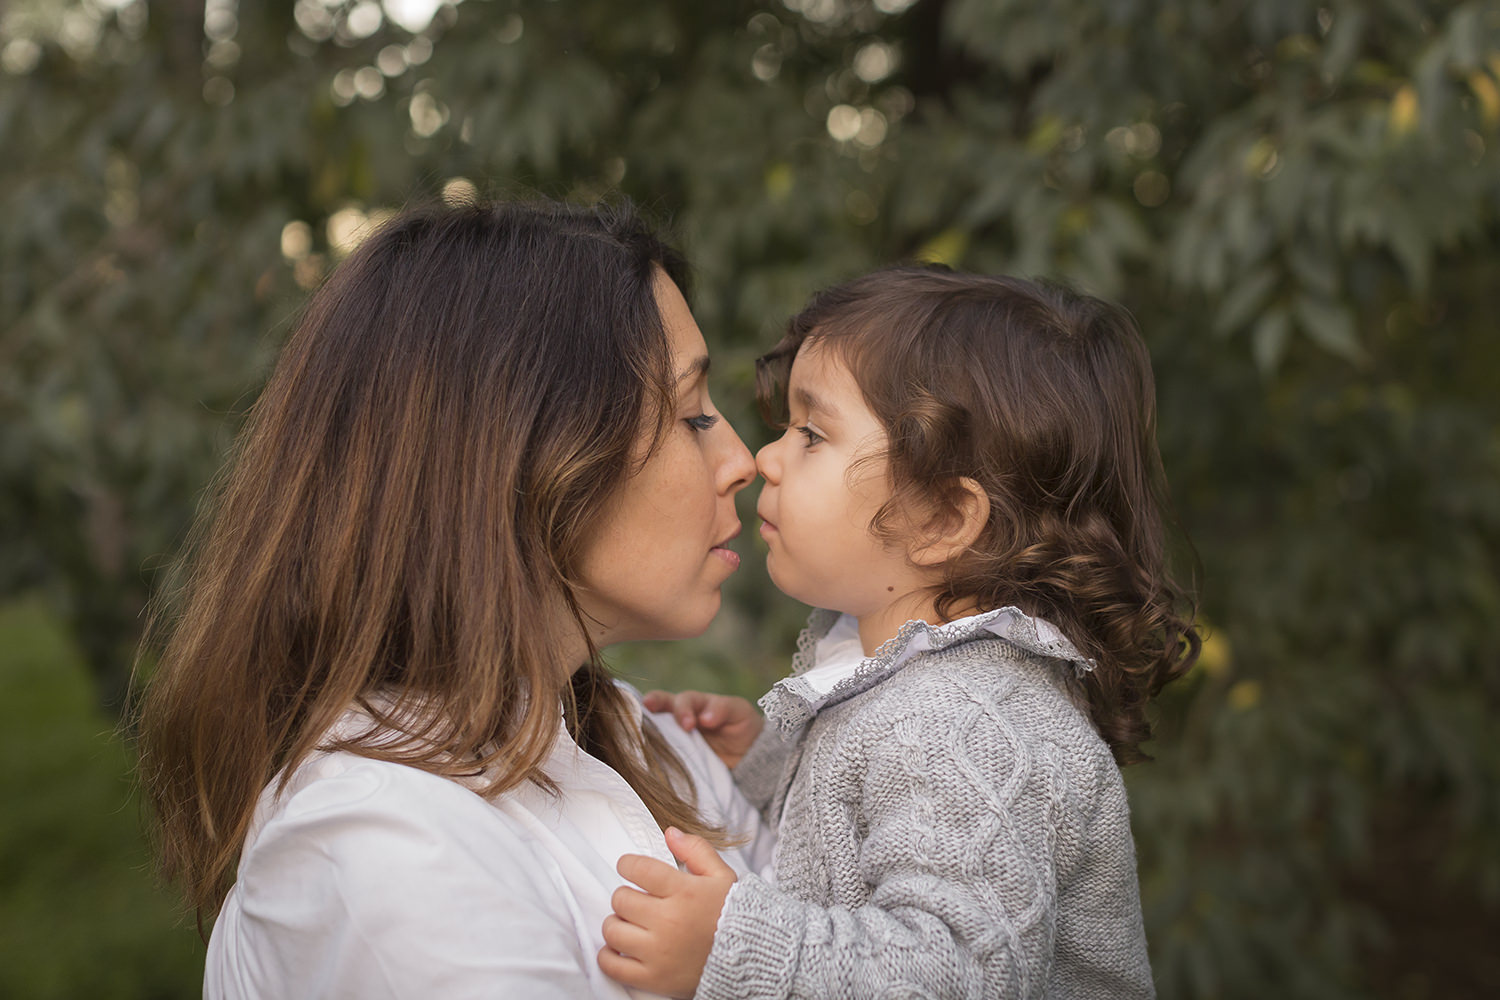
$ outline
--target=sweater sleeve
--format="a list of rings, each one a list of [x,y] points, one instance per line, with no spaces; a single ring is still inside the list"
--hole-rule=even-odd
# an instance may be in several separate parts
[[[845,803],[857,832],[848,848],[858,853],[858,872],[869,892],[868,904],[852,909],[805,903],[753,876],[738,882],[727,900],[697,996],[703,1000],[734,997],[779,998],[864,996],[985,997],[1038,997],[1045,992],[1055,935],[1059,838],[1069,838],[1066,800],[1077,799],[1060,786],[1061,768],[1051,747],[1030,743],[994,707],[958,698],[922,706],[913,712],[863,727],[847,758],[863,762],[859,802]]]
[[[764,870],[770,868],[776,836],[774,828],[763,820],[761,808],[747,799],[731,772],[708,745],[700,731],[684,732],[670,713],[646,713],[647,723],[654,726],[685,766],[691,779],[691,791],[700,815],[709,822],[722,825],[730,835],[743,840],[736,846],[720,850],[721,857],[739,873]]]
[[[767,724],[745,755],[732,771],[735,783],[741,793],[762,815],[768,823],[773,821],[767,814],[794,746],[793,742],[785,741],[775,726]]]

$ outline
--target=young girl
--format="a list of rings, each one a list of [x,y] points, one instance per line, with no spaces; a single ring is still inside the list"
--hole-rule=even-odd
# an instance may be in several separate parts
[[[619,873],[645,891],[617,888],[599,965],[618,981],[681,997],[1150,997],[1152,992],[1121,764],[1143,759],[1147,700],[1194,662],[1199,641],[1163,561],[1164,478],[1154,439],[1154,390],[1147,349],[1122,310],[1049,284],[901,266],[858,279],[818,295],[760,365],[761,402],[787,431],[756,458],[766,484],[758,504],[772,579],[786,594],[816,607],[787,677],[761,700],[769,726],[744,701],[684,692],[673,708],[686,727],[699,727],[734,770],[736,783],[779,829],[773,878],[734,875],[703,839],[668,830],[668,843],[687,871],[636,855],[621,859]]]

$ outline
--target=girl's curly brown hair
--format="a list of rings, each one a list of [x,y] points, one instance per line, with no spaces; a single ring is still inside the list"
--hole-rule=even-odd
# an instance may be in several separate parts
[[[784,387],[798,349],[812,341],[838,351],[887,434],[891,499],[877,515],[871,529],[889,536],[916,511],[932,512],[933,524],[958,516],[967,478],[988,494],[989,517],[974,545],[947,565],[936,612],[1013,605],[1056,626],[1096,665],[1081,681],[1092,719],[1122,765],[1147,759],[1138,746],[1151,737],[1146,704],[1164,685],[1189,670],[1200,650],[1190,597],[1168,573],[1164,539],[1169,501],[1155,434],[1155,390],[1147,348],[1125,310],[1054,284],[954,272],[945,268],[905,266],[884,269],[821,292],[790,322],[785,338],[757,363],[757,387],[763,411],[773,424],[786,426]]]

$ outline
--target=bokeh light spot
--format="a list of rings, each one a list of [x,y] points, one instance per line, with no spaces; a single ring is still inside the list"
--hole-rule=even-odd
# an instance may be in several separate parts
[[[859,109],[847,104],[840,104],[832,108],[827,115],[826,128],[831,137],[840,142],[846,142],[854,139],[860,132],[862,123]]]
[[[477,187],[472,181],[463,177],[455,177],[450,179],[443,185],[441,196],[445,204],[454,207],[469,205],[474,203],[478,200],[479,194]]]
[[[281,233],[280,246],[283,256],[290,261],[300,260],[310,254],[312,246],[312,230],[307,222],[300,220],[292,220],[284,226]]]

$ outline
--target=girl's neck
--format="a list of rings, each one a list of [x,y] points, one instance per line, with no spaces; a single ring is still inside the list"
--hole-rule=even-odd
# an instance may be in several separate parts
[[[977,613],[980,609],[967,603],[952,608],[947,616],[938,615],[935,605],[935,596],[930,592],[915,592],[897,599],[880,609],[857,617],[861,646],[866,656],[872,656],[881,645],[895,636],[908,621],[921,620],[935,626]]]

